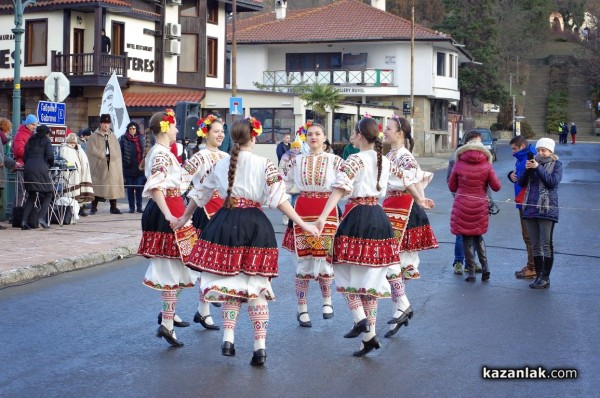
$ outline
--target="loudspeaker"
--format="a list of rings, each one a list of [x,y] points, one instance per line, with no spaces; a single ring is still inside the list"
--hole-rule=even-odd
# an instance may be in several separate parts
[[[197,137],[196,132],[197,129],[196,124],[199,118],[200,104],[189,102],[178,102],[175,111],[177,124],[176,125],[179,132],[177,137],[177,141],[190,140],[196,141]]]

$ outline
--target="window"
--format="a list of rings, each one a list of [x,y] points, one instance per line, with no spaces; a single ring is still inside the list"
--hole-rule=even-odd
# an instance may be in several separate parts
[[[445,76],[446,74],[446,62],[445,64],[446,53],[441,52],[437,52],[437,75],[440,76]]]
[[[218,73],[218,40],[215,38],[207,38],[207,43],[206,66],[206,76],[211,77],[217,77]]]
[[[121,23],[113,22],[112,27],[111,48],[111,53],[115,55],[122,55],[125,51],[125,37],[124,33],[125,29],[125,24]]]
[[[41,19],[39,20],[27,20],[25,24],[25,66],[47,65],[47,54],[48,32],[48,19]]]
[[[449,77],[453,78],[454,76],[455,78],[455,62],[456,56],[452,54],[449,54],[449,66],[448,64]]]
[[[188,1],[182,2],[180,14],[181,16],[192,17],[198,17],[198,9],[199,9],[197,0],[193,0],[195,1]]]
[[[257,108],[255,109],[251,109],[251,115],[259,120],[263,127],[263,133],[257,137],[257,143],[268,144],[274,144],[278,141],[282,140],[283,135],[287,134],[291,134],[293,138],[295,131],[295,116],[292,108],[276,109],[271,109]]]
[[[209,0],[207,3],[207,22],[213,24],[218,24],[218,16],[219,6],[217,1],[213,0]]]
[[[353,132],[355,116],[353,115],[337,113],[334,113],[333,118],[333,130],[332,137],[333,143],[349,143],[350,136]]]
[[[340,53],[296,53],[292,54],[286,54],[286,69],[288,72],[293,71],[305,71],[328,70],[341,70],[342,65],[341,62],[342,58]]]
[[[448,101],[443,100],[432,99],[430,102],[430,130],[440,130],[447,131],[448,127],[447,120],[447,115]]]
[[[179,72],[198,72],[198,35],[194,34],[181,34],[181,55],[179,58]]]

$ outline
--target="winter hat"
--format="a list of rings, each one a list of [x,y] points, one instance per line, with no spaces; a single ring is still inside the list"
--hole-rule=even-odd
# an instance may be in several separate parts
[[[69,143],[74,142],[72,143],[77,143],[77,135],[74,133],[69,133],[66,138],[66,142]]]
[[[550,150],[550,152],[554,153],[555,146],[555,142],[553,139],[549,138],[545,137],[547,138],[541,138],[537,141],[536,145],[536,149],[540,148],[544,148]]]
[[[31,114],[29,114],[26,118],[24,123],[25,125],[30,124],[38,124],[38,119],[35,115]]]
[[[101,114],[100,117],[100,123],[111,123],[111,118],[109,114]]]
[[[302,145],[303,144],[299,141],[293,141],[291,144],[291,148],[294,149],[300,149]]]

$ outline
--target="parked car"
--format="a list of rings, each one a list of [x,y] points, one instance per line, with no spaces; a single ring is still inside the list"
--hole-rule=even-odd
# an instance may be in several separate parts
[[[490,129],[484,128],[473,128],[465,131],[464,137],[468,131],[472,131],[474,130],[480,133],[482,138],[482,143],[491,153],[493,157],[493,161],[497,161],[496,150],[496,144],[497,138],[494,138],[492,133]],[[461,145],[465,143],[461,140]]]

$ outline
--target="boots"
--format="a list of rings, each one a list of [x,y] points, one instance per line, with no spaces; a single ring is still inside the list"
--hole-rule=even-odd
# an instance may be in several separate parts
[[[463,236],[463,243],[465,256],[466,270],[468,272],[468,276],[465,279],[465,281],[470,282],[476,282],[475,273],[475,263],[474,246],[473,237],[467,237]]]
[[[523,267],[520,271],[516,271],[514,276],[518,279],[532,279],[536,277],[535,267],[532,265],[527,264],[527,265]]]
[[[542,273],[542,277],[538,280],[536,279],[537,282],[534,282],[533,286],[529,286],[535,289],[544,289],[550,287],[550,282],[549,278],[553,264],[553,257],[545,257],[543,262]]]
[[[481,264],[482,274],[481,281],[484,282],[489,280],[490,276],[489,268],[487,258],[485,243],[482,236],[477,238],[476,247],[478,257]]]
[[[542,276],[542,272],[544,260],[544,256],[534,256],[534,265],[536,276],[535,280],[531,283],[529,285],[530,288],[534,288],[534,286],[538,283]]]

